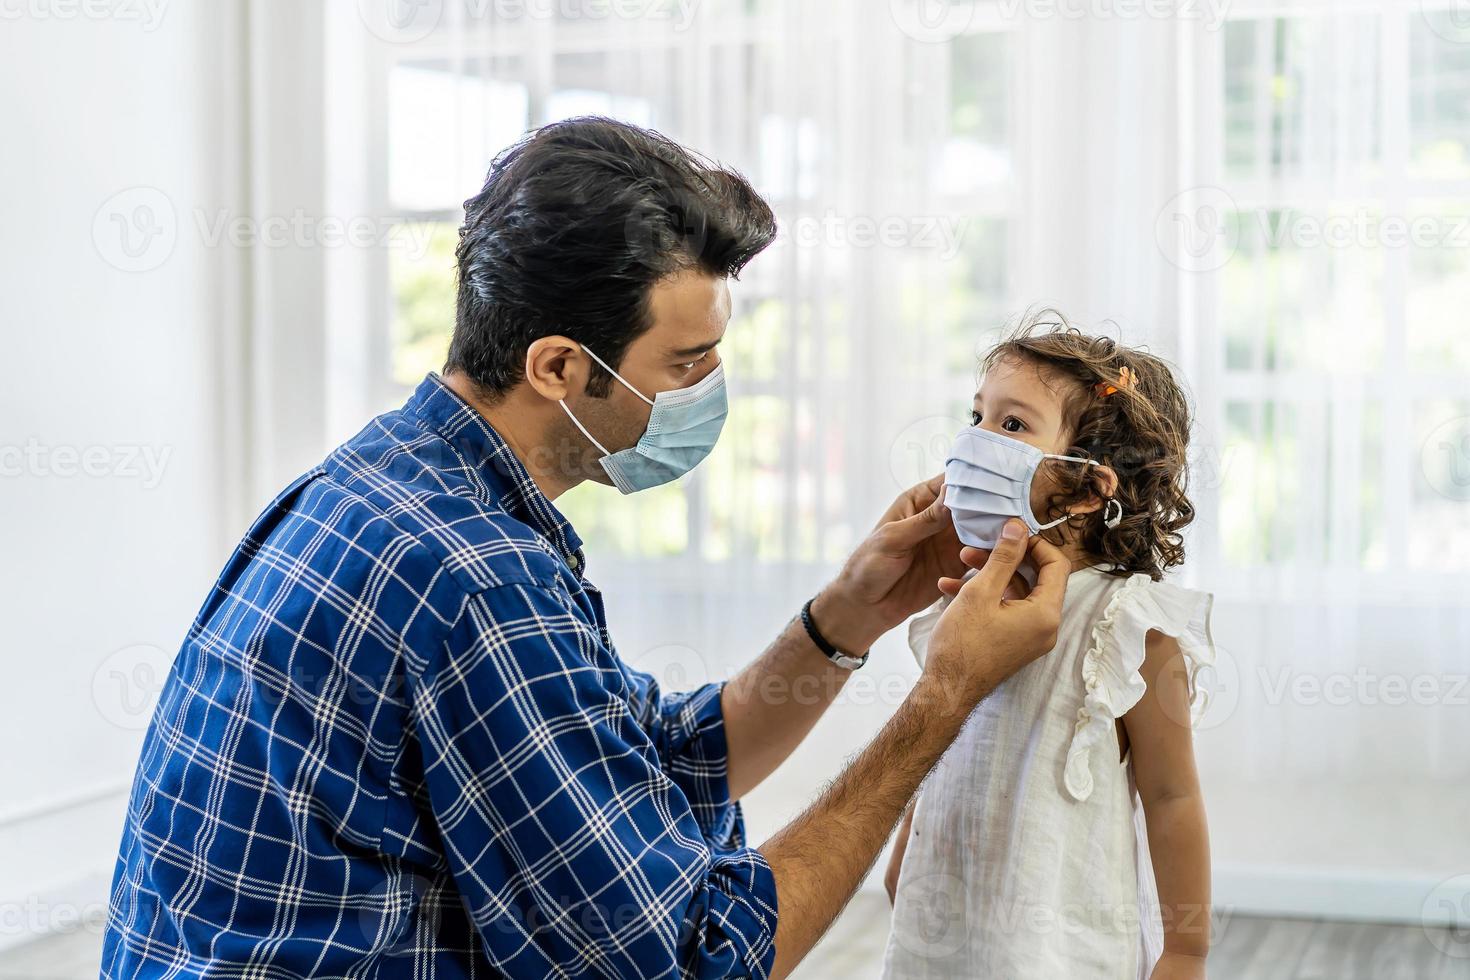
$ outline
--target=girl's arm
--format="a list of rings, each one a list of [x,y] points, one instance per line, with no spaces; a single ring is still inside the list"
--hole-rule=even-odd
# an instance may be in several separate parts
[[[1205,958],[1210,946],[1210,862],[1206,819],[1192,746],[1188,675],[1177,641],[1154,630],[1148,633],[1142,674],[1149,692],[1124,717],[1124,725],[1131,749],[1136,782],[1144,811],[1164,930],[1164,953],[1153,972],[1153,980],[1199,980],[1205,976]]]
[[[885,873],[884,884],[892,905],[896,905],[896,892],[907,842],[911,829],[914,812],[914,803],[911,802],[900,824]]]

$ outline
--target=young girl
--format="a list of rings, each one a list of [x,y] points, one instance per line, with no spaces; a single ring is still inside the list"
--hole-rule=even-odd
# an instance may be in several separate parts
[[[1191,720],[1201,708],[1194,675],[1215,658],[1208,628],[1211,597],[1160,580],[1184,559],[1180,532],[1194,517],[1185,489],[1188,407],[1167,366],[1156,357],[1037,318],[989,353],[973,407],[973,426],[957,438],[946,473],[946,500],[964,543],[990,548],[1007,517],[1021,517],[1073,559],[1058,642],[1055,649],[1005,682],[980,704],[921,792],[898,835],[887,879],[896,906],[883,975],[893,978],[993,978],[997,980],[1202,980],[1209,941],[1209,858],[1205,817],[1191,744]],[[910,643],[922,664],[929,634],[949,600],[943,599],[910,625]]]

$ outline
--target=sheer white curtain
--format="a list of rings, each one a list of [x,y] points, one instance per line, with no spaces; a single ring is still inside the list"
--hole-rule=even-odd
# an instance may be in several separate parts
[[[1465,837],[1468,713],[1456,680],[1470,671],[1465,428],[1467,244],[1449,233],[1467,195],[1466,37],[1450,12],[1419,5],[1274,4],[1190,5],[1162,20],[1123,5],[717,0],[696,4],[404,3],[328,5],[328,194],[334,213],[374,215],[402,232],[381,249],[328,254],[330,428],[344,436],[367,412],[393,405],[440,357],[452,313],[449,263],[460,202],[478,188],[490,156],[532,125],[597,112],[652,126],[745,172],[776,207],[784,234],[734,288],[736,313],[725,349],[733,397],[731,421],[715,455],[685,484],[626,499],[586,486],[560,501],[588,542],[590,574],[604,588],[621,654],[678,686],[725,676],[755,655],[903,487],[936,470],[973,390],[976,356],[1007,317],[1044,302],[1179,362],[1199,406],[1194,487],[1200,511],[1185,577],[1219,593],[1220,691],[1200,739],[1224,901],[1294,911],[1416,917],[1428,884],[1470,869]],[[893,709],[914,672],[897,636],[888,639],[798,757],[749,802],[756,839],[792,814]],[[1442,233],[1431,247],[1299,245],[1271,231],[1285,207],[1315,216],[1435,217]]]
[[[1180,265],[1182,308],[1209,457],[1200,460],[1196,575],[1218,590],[1222,692],[1200,742],[1218,790],[1211,795],[1217,851],[1227,857],[1225,877],[1266,903],[1415,919],[1435,884],[1469,871],[1470,765],[1470,563],[1467,483],[1470,345],[1463,328],[1470,240],[1466,201],[1470,175],[1470,31],[1435,5],[1253,4],[1236,7],[1222,31],[1192,38],[1186,51],[1197,65],[1195,100],[1186,108],[1195,151],[1174,198],[1160,203],[1161,241]],[[1240,883],[1246,864],[1277,870]]]
[[[381,21],[339,47],[341,100],[380,99],[376,113],[348,110],[334,151],[356,175],[353,205],[452,233],[460,202],[478,188],[490,156],[531,126],[585,112],[611,115],[655,128],[747,174],[777,209],[783,234],[734,287],[736,315],[723,349],[734,403],[724,439],[702,469],[682,484],[623,499],[589,485],[558,502],[589,542],[589,574],[607,592],[614,635],[623,657],[662,675],[672,687],[726,676],[755,656],[906,486],[942,468],[942,450],[962,422],[974,386],[975,353],[1010,301],[1014,192],[1010,37],[984,24],[948,44],[926,43],[903,32],[885,5],[707,2],[686,22],[667,4],[648,4],[638,16],[575,17],[571,8],[448,4],[423,28],[396,31]],[[401,398],[403,388],[440,359],[449,326],[445,249],[426,258],[401,252],[354,262],[369,291],[347,292],[340,324],[378,320],[367,346],[350,338],[343,352],[358,362],[373,343],[383,354],[342,398],[362,410]],[[890,641],[802,753],[749,804],[753,836],[760,838],[805,803],[822,780],[888,716],[915,671],[901,644]],[[356,299],[370,293],[375,262],[395,292],[379,306]]]

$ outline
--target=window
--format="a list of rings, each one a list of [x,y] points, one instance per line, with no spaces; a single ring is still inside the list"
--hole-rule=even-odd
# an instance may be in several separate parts
[[[1470,492],[1470,333],[1464,329],[1470,281],[1470,32],[1447,9],[1368,6],[1356,11],[1276,12],[1267,4],[1228,22],[1219,36],[1218,117],[1203,116],[1201,128],[1216,127],[1214,175],[1204,180],[1223,207],[1217,283],[1200,292],[1203,356],[1219,364],[1218,422],[1222,443],[1218,487],[1218,559],[1229,569],[1293,568],[1414,579],[1413,588],[1425,588],[1420,572],[1470,571],[1470,526],[1463,517]]]
[[[378,389],[384,406],[399,402],[426,372],[441,367],[453,318],[453,256],[461,202],[480,187],[490,158],[531,127],[577,114],[604,114],[656,128],[745,172],[770,201],[781,219],[782,237],[734,286],[736,311],[725,347],[733,407],[720,447],[691,479],[624,499],[595,487],[577,488],[558,501],[600,562],[631,562],[676,589],[687,585],[686,562],[814,565],[839,560],[898,490],[942,467],[942,451],[965,416],[982,335],[976,324],[994,324],[1007,308],[1011,192],[1009,40],[1005,33],[977,30],[948,45],[925,44],[891,30],[863,30],[834,47],[820,37],[855,28],[812,7],[729,2],[705,6],[693,26],[663,21],[584,23],[565,15],[496,21],[494,5],[446,5],[442,24],[413,43],[384,45],[374,54],[389,113],[383,143],[382,204],[416,246],[390,252]],[[951,416],[935,418],[932,394],[942,384],[955,403]],[[898,66],[906,85],[870,73],[873,58]],[[831,55],[812,78],[812,43]]]

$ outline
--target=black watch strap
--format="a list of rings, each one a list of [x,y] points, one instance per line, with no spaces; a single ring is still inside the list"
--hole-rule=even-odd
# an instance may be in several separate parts
[[[814,623],[811,610],[815,597],[806,602],[802,608],[800,616],[803,627],[812,641],[825,656],[835,664],[849,670],[854,670],[861,667],[868,661],[868,651],[859,656],[853,656],[840,651],[823,636]]]

